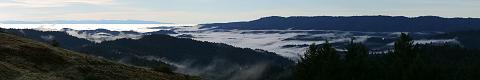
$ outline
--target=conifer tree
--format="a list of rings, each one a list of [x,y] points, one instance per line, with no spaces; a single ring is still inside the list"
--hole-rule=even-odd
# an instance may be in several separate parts
[[[360,43],[354,43],[353,40],[352,40],[347,48],[346,57],[345,55],[346,66],[346,68],[347,66],[345,74],[346,72],[345,78],[346,76],[348,80],[367,80],[367,79],[372,76],[366,76],[369,74],[368,72],[370,68],[369,65],[369,60],[368,58],[369,52],[368,48],[364,45]]]
[[[393,55],[402,59],[402,58],[406,58],[411,57],[413,56],[411,55],[415,53],[412,53],[413,49],[413,39],[406,34],[405,33],[401,33],[400,37],[395,43],[394,47],[394,51]]]
[[[313,69],[316,69],[312,66],[317,65],[315,61],[318,61],[318,57],[315,57],[319,54],[317,54],[318,46],[314,43],[312,44],[311,44],[303,56],[301,56],[299,62],[297,64],[296,70],[294,75],[296,80],[309,80],[313,79],[312,76],[316,76],[316,75]]]
[[[403,32],[400,36],[400,37],[395,43],[394,47],[394,51],[391,56],[392,66],[391,64],[390,68],[391,74],[389,75],[391,79],[402,80],[407,80],[418,79],[422,71],[420,71],[422,67],[423,64],[420,56],[418,52],[415,51],[415,47],[413,39],[406,34],[404,33]]]
[[[332,45],[327,41],[325,41],[325,42],[320,49],[319,47],[318,54],[320,58],[319,63],[320,64],[321,64],[319,68],[320,68],[319,72],[320,72],[316,79],[325,80],[334,80],[338,79],[342,77],[340,71],[341,70],[340,67],[341,67],[340,64],[341,63],[339,59],[339,55],[337,53],[336,49],[332,47]]]
[[[351,42],[347,49],[344,59],[340,59],[335,49],[327,42],[319,46],[312,44],[305,54],[301,59],[297,65],[296,74],[294,75],[296,80],[478,80],[480,71],[480,58],[479,49],[473,49],[463,48],[457,45],[453,45],[415,44],[414,43],[413,39],[403,32],[395,43],[393,51],[380,54],[369,54],[369,49],[360,43],[355,43]]]
[[[339,72],[341,66],[338,66],[341,64],[337,52],[328,41],[324,41],[326,42],[320,46],[322,47],[320,47],[314,44],[311,45],[305,54],[300,60],[297,64],[295,75],[296,80],[334,80],[339,79],[343,76],[340,75],[340,70]]]

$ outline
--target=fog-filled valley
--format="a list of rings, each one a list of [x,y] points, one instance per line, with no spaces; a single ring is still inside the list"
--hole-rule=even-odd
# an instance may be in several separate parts
[[[139,39],[146,35],[159,34],[168,35],[180,38],[187,38],[202,41],[214,42],[219,43],[223,43],[234,46],[244,48],[260,49],[274,52],[282,56],[293,59],[298,59],[298,55],[304,53],[299,51],[304,51],[308,47],[307,45],[314,43],[322,43],[326,40],[330,40],[330,42],[335,43],[338,50],[343,50],[345,45],[353,39],[356,42],[360,42],[364,43],[375,50],[381,51],[385,51],[392,47],[395,39],[402,32],[373,32],[351,31],[329,30],[249,30],[211,29],[199,28],[203,25],[178,24],[180,25],[144,24],[113,24],[91,25],[84,25],[89,27],[87,28],[82,28],[72,29],[71,25],[77,27],[84,27],[79,24],[61,24],[61,26],[53,24],[33,24],[27,25],[5,24],[2,26],[16,26],[12,29],[31,29],[41,31],[57,31],[66,33],[71,36],[84,39],[98,43],[120,39]],[[409,32],[415,38],[417,43],[440,43],[449,42],[458,43],[455,37],[445,38],[431,38],[430,36],[438,35],[446,32]],[[47,34],[41,36],[54,38],[55,37]],[[116,27],[120,25],[125,27]],[[8,29],[13,27],[4,27]],[[134,27],[127,27],[132,26]]]

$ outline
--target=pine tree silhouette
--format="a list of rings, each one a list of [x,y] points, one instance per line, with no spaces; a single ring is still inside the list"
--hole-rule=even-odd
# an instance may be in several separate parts
[[[338,67],[340,67],[341,61],[339,60],[339,56],[337,53],[336,49],[332,47],[332,45],[327,41],[326,40],[324,44],[320,45],[322,47],[318,47],[318,45],[312,44],[304,55],[297,64],[295,75],[296,80],[334,80],[342,78],[340,70],[342,70]]]
[[[425,44],[414,44],[413,39],[403,32],[395,43],[393,52],[388,52],[381,54],[369,54],[369,49],[360,43],[355,43],[351,42],[347,47],[344,58],[340,58],[336,51],[327,40],[325,44],[319,45],[312,44],[306,52],[304,56],[300,59],[296,67],[296,71],[294,75],[296,80],[476,80],[480,79],[480,49],[473,49],[463,48],[458,45],[444,44],[445,45]]]
[[[420,56],[418,52],[414,49],[415,47],[413,39],[408,35],[404,33],[403,32],[400,36],[400,37],[395,43],[394,47],[394,51],[395,52],[391,53],[391,59],[393,59],[391,63],[390,70],[392,72],[388,72],[390,77],[389,78],[393,80],[408,80],[419,79],[422,71],[421,70],[423,64]]]
[[[316,76],[317,74],[313,71],[316,71],[314,66],[319,64],[314,64],[319,62],[315,62],[319,60],[317,56],[318,56],[318,54],[317,49],[318,51],[318,46],[315,43],[311,44],[305,53],[304,56],[300,57],[300,59],[298,63],[297,64],[296,70],[294,74],[295,78],[295,79],[300,80],[311,80],[314,78],[311,76]]]
[[[368,80],[368,77],[372,77],[367,75],[369,75],[368,71],[370,71],[370,64],[368,56],[369,54],[369,49],[364,45],[360,43],[354,43],[353,40],[352,40],[347,48],[346,57],[345,55],[346,69],[345,76],[347,80]]]

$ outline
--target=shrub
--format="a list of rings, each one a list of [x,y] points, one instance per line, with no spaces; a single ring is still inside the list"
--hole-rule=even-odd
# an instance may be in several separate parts
[[[171,68],[169,66],[165,65],[158,65],[160,66],[153,67],[152,70],[154,71],[167,73],[172,74],[173,72]]]

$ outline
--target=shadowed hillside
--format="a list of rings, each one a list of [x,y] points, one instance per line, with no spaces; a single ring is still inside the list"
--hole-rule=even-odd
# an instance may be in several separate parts
[[[112,41],[103,42],[98,44],[94,44],[83,46],[79,51],[89,54],[102,56],[110,59],[122,61],[130,61],[126,63],[142,66],[149,66],[154,63],[145,64],[140,62],[154,61],[158,60],[175,66],[177,72],[198,75],[209,79],[220,80],[236,78],[241,76],[248,79],[281,79],[289,76],[284,72],[289,70],[288,68],[294,64],[293,61],[290,60],[274,53],[261,50],[254,50],[246,48],[240,48],[220,43],[214,43],[201,41],[197,41],[190,39],[178,38],[166,35],[148,35],[138,40],[132,39],[123,39]],[[143,61],[132,61],[132,59],[138,59],[139,56],[145,60]]]
[[[56,40],[60,44],[59,46],[66,49],[72,50],[78,48],[80,46],[93,43],[85,39],[78,38],[70,35],[64,32],[52,31],[40,31],[29,29],[5,29],[4,32],[18,36],[28,38],[37,41],[47,43],[51,43],[52,40]]]
[[[436,39],[454,39],[458,40],[463,47],[468,48],[475,48],[480,49],[480,43],[477,41],[480,41],[480,36],[479,38],[480,32],[480,30],[471,30],[467,31],[463,31],[453,32],[437,35],[431,37],[431,38]]]
[[[103,59],[87,56],[74,52],[51,46],[44,44],[31,40],[14,36],[8,34],[0,33],[0,80],[9,80],[13,79],[26,80],[126,80],[187,80],[192,77],[184,75],[179,74],[158,72],[149,70],[148,69],[130,66],[113,62]]]

